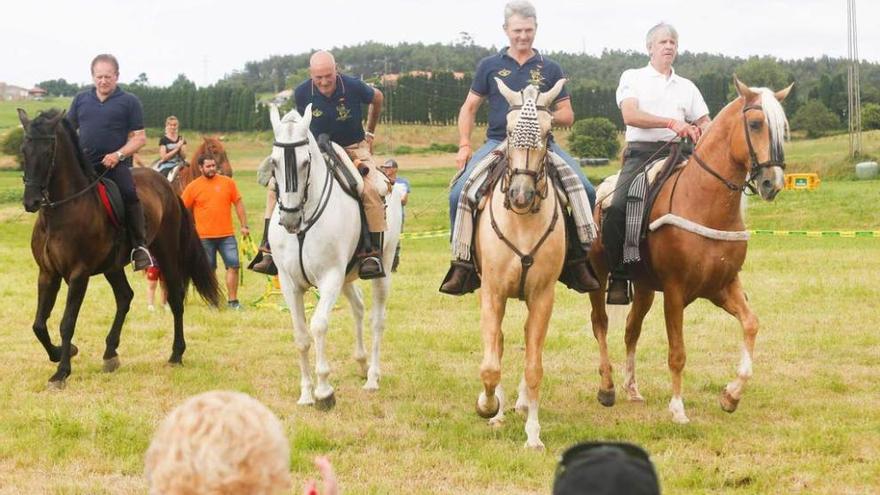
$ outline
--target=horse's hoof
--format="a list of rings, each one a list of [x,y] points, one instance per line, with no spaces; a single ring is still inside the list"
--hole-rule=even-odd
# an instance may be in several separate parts
[[[328,411],[334,408],[336,404],[335,392],[324,398],[315,400],[315,408],[322,411]]]
[[[372,382],[369,381],[363,385],[363,390],[370,392],[377,392],[379,389],[379,383],[374,381]]]
[[[103,365],[103,372],[108,373],[112,373],[120,367],[120,360],[118,356],[114,356],[114,357],[104,360]]]
[[[183,362],[182,361],[182,356],[177,356],[179,355],[172,354],[168,361],[168,364],[173,367],[182,366]]]
[[[50,391],[60,391],[66,389],[66,380],[62,379],[63,380],[50,380],[47,384],[47,389]]]
[[[722,391],[720,398],[720,406],[725,412],[730,413],[735,412],[741,399],[736,399],[731,396],[726,389]]]
[[[476,411],[479,416],[485,419],[489,419],[496,416],[500,408],[500,401],[496,399],[496,406],[493,410],[489,411],[485,411],[481,409],[480,404],[478,399],[475,406]]]
[[[599,389],[597,394],[597,398],[600,404],[606,407],[612,407],[615,403],[616,398],[615,394],[615,390],[616,389],[612,388],[608,390]]]
[[[524,446],[525,449],[532,450],[538,452],[542,452],[545,450],[545,446],[539,438],[536,442],[531,442],[527,440]]]

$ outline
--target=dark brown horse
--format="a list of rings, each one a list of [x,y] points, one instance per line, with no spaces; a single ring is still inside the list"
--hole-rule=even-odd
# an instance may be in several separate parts
[[[192,155],[186,165],[180,168],[171,182],[173,188],[179,196],[189,183],[202,175],[197,162],[199,156],[204,155],[213,157],[217,164],[219,173],[228,177],[232,177],[233,171],[226,152],[220,138],[212,136],[203,137],[203,141]]]
[[[747,303],[738,275],[746,255],[747,237],[741,212],[742,193],[747,187],[767,201],[773,200],[783,185],[784,153],[782,148],[788,122],[780,103],[788,94],[792,86],[776,93],[764,88],[749,88],[735,79],[739,97],[722,109],[685,166],[674,173],[662,188],[650,213],[651,229],[641,247],[643,264],[636,271],[634,300],[626,321],[625,338],[627,352],[625,390],[630,401],[643,401],[635,380],[635,353],[644,318],[652,305],[655,291],[664,292],[664,311],[668,341],[668,365],[672,375],[672,398],[668,406],[674,422],[688,423],[682,397],[682,373],[686,360],[682,327],[684,308],[698,298],[708,299],[738,319],[742,326],[744,339],[736,377],[721,393],[721,407],[729,413],[735,410],[752,373],[752,357],[759,322]],[[606,340],[608,321],[603,290],[590,293],[593,331],[599,343],[601,384],[598,396],[602,405],[611,406],[614,402],[614,387]],[[608,272],[603,245],[597,241],[590,253],[590,259],[604,285]],[[599,196],[614,188],[613,181],[605,181],[598,191]],[[601,210],[596,208],[597,225],[601,225]]]
[[[53,362],[59,362],[56,373],[50,378],[49,387],[62,389],[71,371],[71,359],[78,351],[72,343],[77,317],[91,276],[102,273],[112,287],[116,303],[116,315],[106,339],[103,370],[110,373],[120,366],[117,351],[122,326],[134,295],[123,270],[129,261],[130,244],[122,230],[114,226],[104,209],[96,189],[97,175],[81,154],[75,132],[59,110],[44,111],[31,122],[24,110],[18,110],[25,133],[23,145],[25,187],[23,201],[26,211],[39,213],[33,229],[31,243],[33,256],[39,268],[38,301],[33,331]],[[219,299],[218,283],[201,246],[190,215],[163,176],[151,170],[140,168],[132,171],[139,198],[144,207],[149,248],[162,270],[168,291],[168,302],[174,316],[174,339],[169,363],[180,364],[185,348],[183,325],[184,299],[189,282],[193,282],[200,295],[215,307]],[[54,306],[62,278],[69,285],[67,300],[60,326],[61,346],[53,345],[47,329],[47,321]]]

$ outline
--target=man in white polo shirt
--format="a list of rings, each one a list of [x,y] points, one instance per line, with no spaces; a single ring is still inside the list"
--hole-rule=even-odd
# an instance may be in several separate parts
[[[621,261],[625,231],[626,202],[629,185],[650,157],[659,158],[668,155],[669,147],[662,148],[667,142],[686,138],[695,144],[710,122],[707,106],[698,88],[689,80],[675,74],[672,65],[677,54],[678,34],[672,25],[661,23],[648,30],[646,44],[651,61],[643,68],[626,70],[621,76],[616,96],[626,127],[626,146],[624,160],[611,206],[604,213],[602,231],[603,242],[611,269],[607,300],[608,304],[628,304],[630,300],[629,273]],[[689,154],[693,147],[685,146],[684,153]]]

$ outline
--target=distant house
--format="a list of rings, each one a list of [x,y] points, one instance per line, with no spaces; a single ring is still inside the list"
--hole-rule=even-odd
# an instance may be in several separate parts
[[[269,102],[273,103],[280,105],[291,99],[293,93],[293,89],[288,89],[280,92],[275,95]]]
[[[402,74],[386,74],[381,77],[381,82],[383,86],[388,87],[396,86],[397,82]],[[430,71],[425,71],[413,70],[403,75],[407,75],[415,77],[421,77],[432,78],[434,74]],[[453,72],[453,77],[457,80],[463,79],[465,74],[462,72]]]
[[[28,99],[28,89],[0,82],[0,98],[4,101],[11,101]]]
[[[36,86],[28,90],[28,98],[36,100],[40,100],[48,96],[48,91],[42,88]]]

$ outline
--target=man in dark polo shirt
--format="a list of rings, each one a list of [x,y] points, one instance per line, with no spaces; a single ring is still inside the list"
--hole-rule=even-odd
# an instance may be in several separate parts
[[[154,266],[145,241],[145,224],[143,208],[138,198],[131,172],[132,157],[146,142],[143,119],[143,109],[137,97],[124,91],[117,86],[119,73],[117,60],[113,55],[101,54],[92,59],[91,70],[94,86],[79,93],[73,99],[67,118],[78,131],[80,145],[87,160],[94,166],[97,173],[101,174],[106,170],[105,177],[111,179],[119,186],[126,208],[127,223],[133,246],[131,256],[135,271]]]
[[[507,2],[504,13],[505,19],[503,29],[511,44],[499,52],[480,61],[477,67],[472,85],[458,116],[459,146],[455,164],[461,172],[452,185],[449,197],[450,225],[455,229],[457,206],[464,186],[477,164],[506,139],[507,114],[510,106],[498,88],[494,78],[499,77],[512,91],[519,91],[531,84],[537,84],[542,92],[549,91],[564,75],[562,69],[556,62],[545,57],[532,47],[537,29],[536,11],[530,2],[522,0]],[[464,288],[464,281],[476,277],[472,260],[454,260],[450,271],[440,291],[451,294],[460,294],[472,291],[476,287]],[[552,122],[557,126],[570,126],[575,120],[568,91],[564,86],[554,102]],[[489,99],[487,139],[482,147],[473,152],[470,136],[474,126],[476,114],[483,101]],[[592,207],[595,202],[595,189],[580,169],[579,163],[561,149],[555,141],[551,141],[550,150],[563,159],[580,178]]]
[[[318,51],[310,57],[310,78],[294,89],[294,97],[297,109],[301,115],[310,103],[312,115],[310,129],[313,135],[328,134],[331,140],[344,148],[346,152],[365,176],[363,193],[361,198],[370,235],[370,244],[355,256],[360,257],[359,278],[366,279],[385,277],[385,272],[381,261],[383,242],[383,234],[386,229],[385,208],[382,197],[390,192],[391,184],[377,166],[372,157],[372,145],[384,98],[382,92],[355,78],[337,72],[335,60],[332,54],[326,51]],[[275,206],[275,197],[270,193],[267,202],[264,237],[261,260],[251,263],[250,268],[261,273],[272,273],[272,262],[267,238],[268,219]],[[365,130],[363,122],[363,108],[370,105]],[[377,190],[377,182],[385,185],[385,191]],[[373,180],[376,174],[381,175],[383,180]]]

